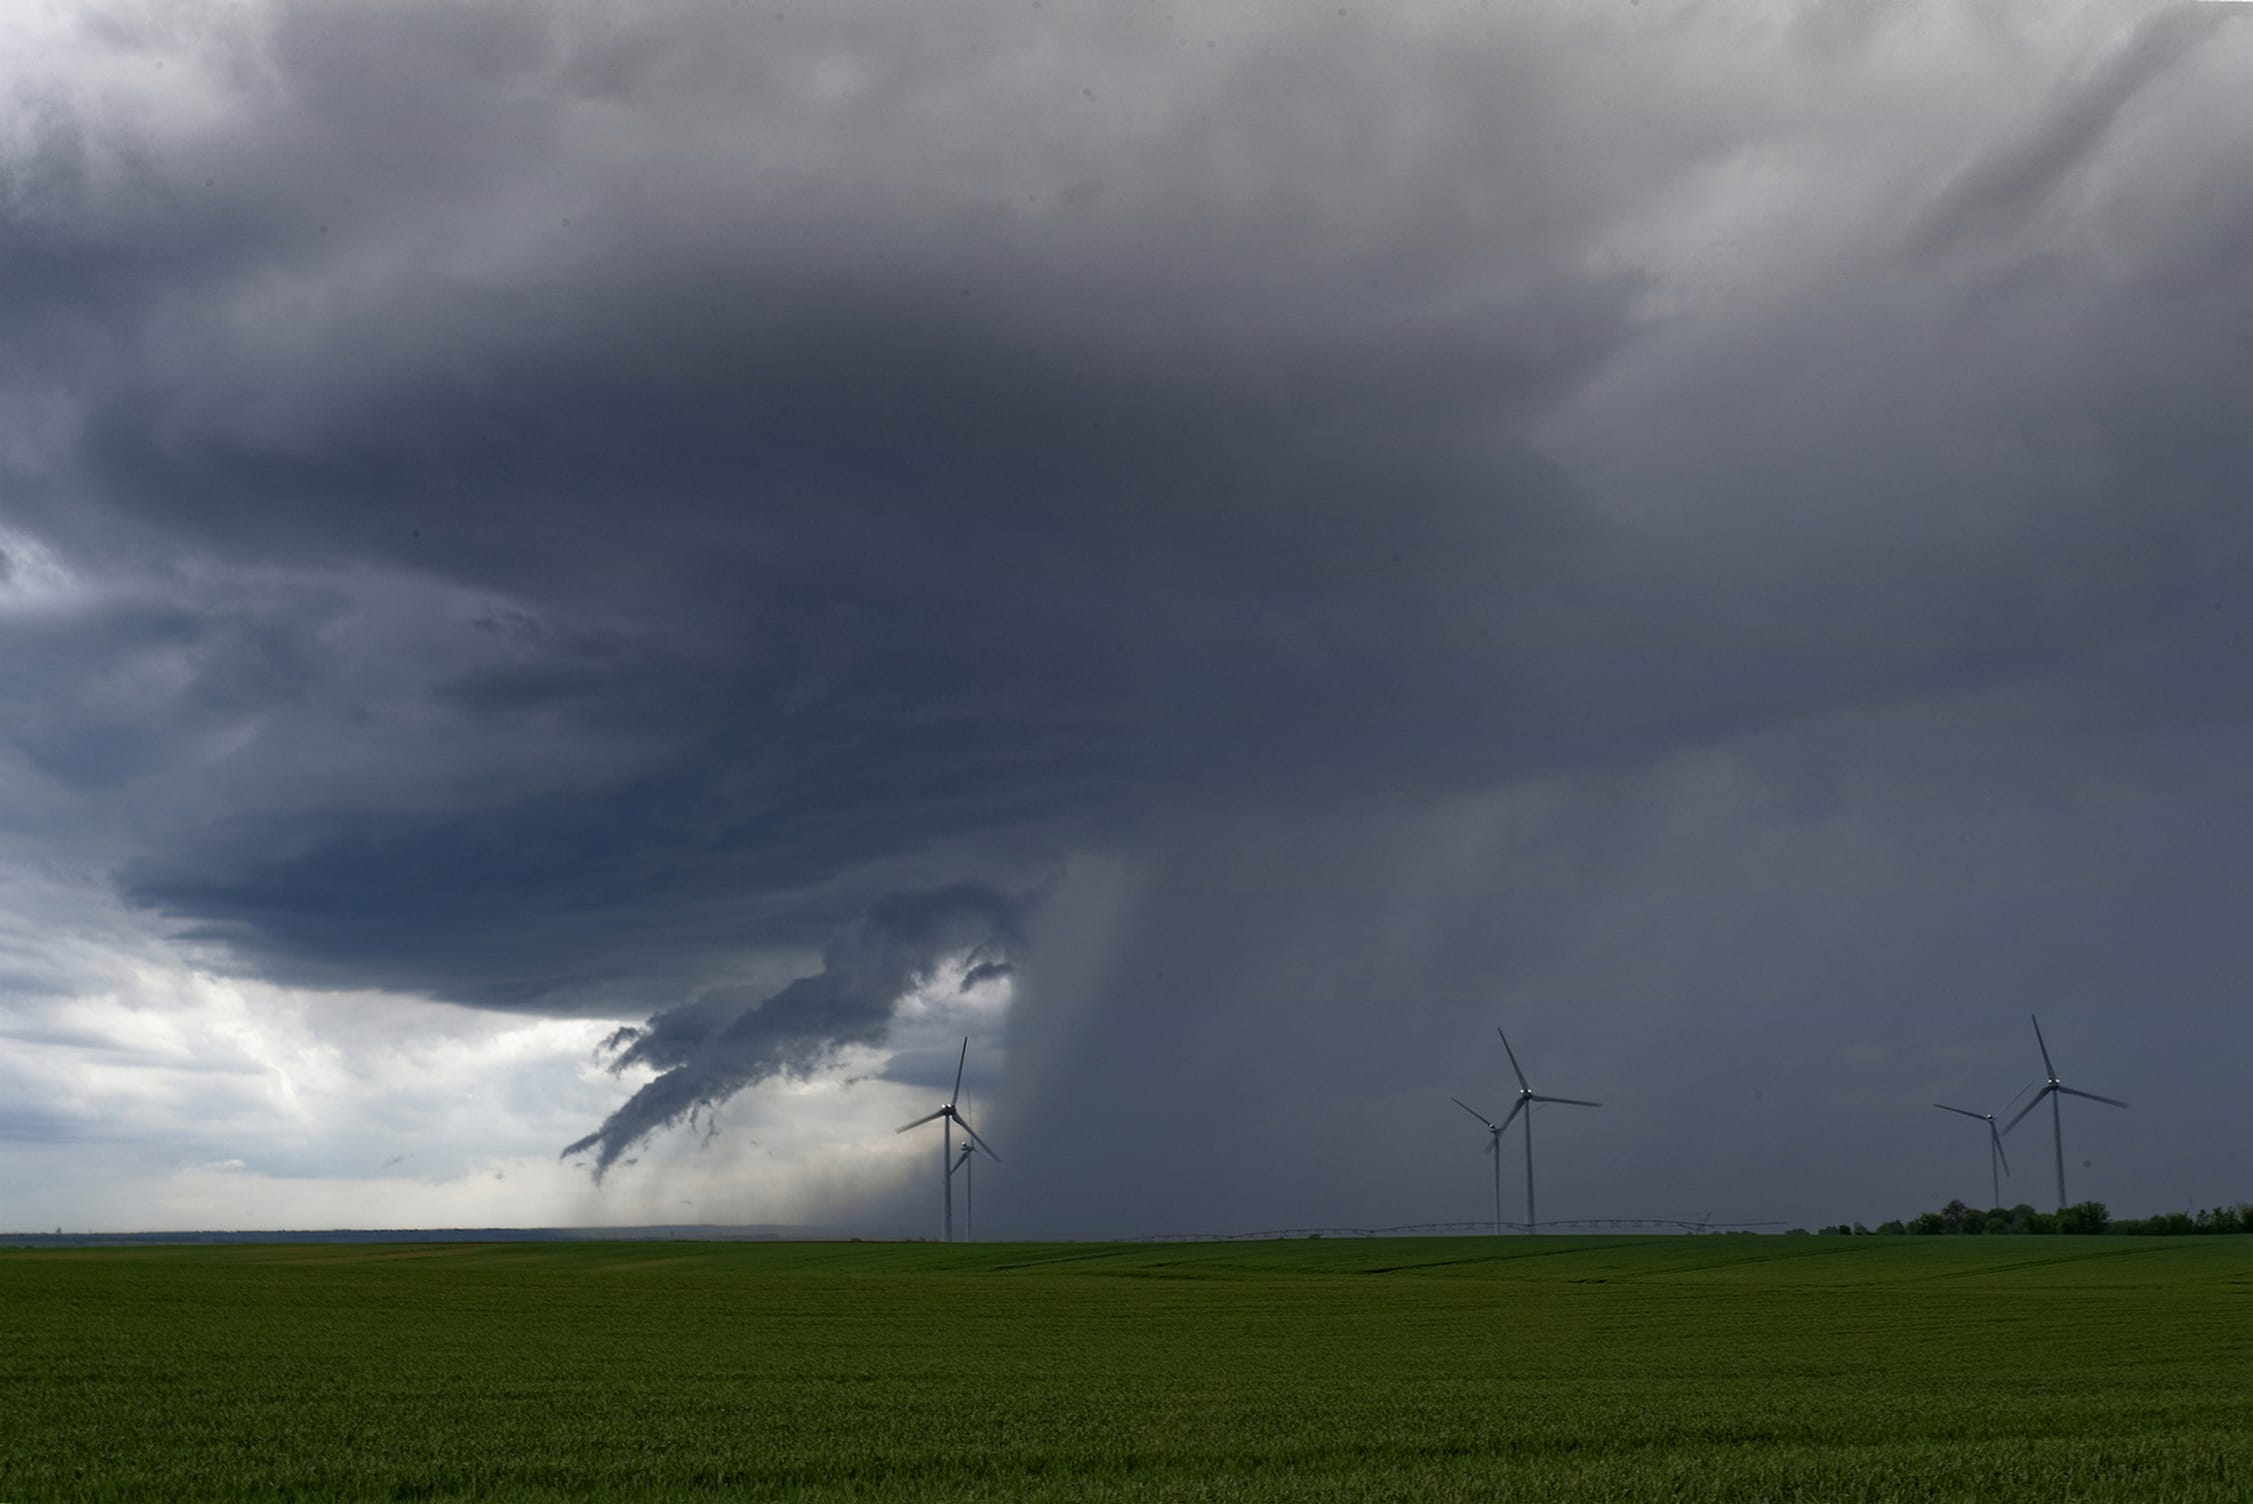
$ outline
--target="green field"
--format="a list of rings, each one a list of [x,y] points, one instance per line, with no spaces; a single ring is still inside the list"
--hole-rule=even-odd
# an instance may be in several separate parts
[[[1544,1499],[2242,1499],[2253,1496],[2253,1239],[1555,1238],[1174,1245],[540,1244],[0,1250],[0,1498]]]

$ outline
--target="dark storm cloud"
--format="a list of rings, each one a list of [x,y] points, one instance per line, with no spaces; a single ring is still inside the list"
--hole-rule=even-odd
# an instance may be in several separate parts
[[[965,971],[959,990],[967,992],[985,982],[1000,980],[1011,975],[1013,970],[1009,963],[998,961],[980,961]]]
[[[653,1133],[722,1104],[736,1093],[782,1072],[806,1075],[833,1060],[844,1045],[881,1043],[898,1001],[909,988],[928,979],[941,961],[1008,942],[1016,934],[1013,907],[1002,895],[981,887],[959,886],[947,889],[889,895],[824,949],[822,971],[797,979],[768,996],[748,988],[718,988],[654,1016],[644,1030],[621,1031],[613,1069],[651,1067],[660,1071],[597,1129],[563,1150],[565,1157],[592,1151],[597,1179]]]
[[[493,1007],[656,1012],[627,1053],[668,1072],[592,1139],[603,1159],[745,1083],[879,1035],[903,962],[776,985],[891,893],[966,880],[1059,894],[1021,988],[1026,1122],[1165,1099],[1207,1140],[1243,1115],[1228,1088],[1283,1060],[1343,1092],[1419,1090],[1502,981],[1573,999],[1629,975],[1653,1040],[1676,1015],[1723,1013],[1756,1032],[1824,986],[1820,946],[1775,967],[1747,935],[1776,885],[1745,852],[1775,839],[1817,890],[1857,869],[1795,845],[1812,830],[1859,853],[1865,818],[1912,825],[2009,764],[2066,809],[2076,788],[2138,786],[2181,736],[2238,734],[2245,641],[2252,207],[2216,84],[2245,59],[2224,7],[1837,19],[1844,11],[1356,13],[1183,16],[1011,5],[615,8],[308,4],[163,22],[101,13],[15,101],[0,316],[9,600],[32,602],[0,685],[48,820],[182,935],[276,981],[413,991]],[[1122,1135],[1144,1206],[1248,1213],[1225,1192],[1318,1126],[1274,1091],[1232,1148],[1171,1177]],[[1925,935],[1915,988],[1986,953],[1898,891],[1867,905],[1868,928]],[[1713,829],[1675,762],[1739,759]],[[2073,845],[2055,830],[1993,833],[1992,871]],[[1390,1152],[1376,1130],[1337,1147],[1348,1163]],[[1184,1054],[1148,1018],[1212,1045]]]
[[[1930,216],[1924,233],[1931,248],[1944,249],[1969,236],[1992,236],[2021,228],[2043,208],[2080,164],[2103,145],[2138,94],[2157,85],[2182,59],[2234,21],[2225,6],[2192,4],[2163,7],[2145,16],[2125,41],[2102,55],[2088,75],[2063,85],[2019,135],[1972,164],[1949,188]]]
[[[1465,675],[1500,679],[1518,580],[1572,591],[1587,543],[1566,483],[1505,431],[1624,337],[1625,281],[1578,282],[1538,257],[1471,313],[1338,305],[1391,257],[1451,253],[1384,233],[1269,280],[1249,258],[1293,255],[1292,199],[1320,170],[1251,107],[1231,131],[1284,176],[1245,195],[1203,180],[1202,139],[1173,117],[1146,162],[1094,111],[1085,142],[1052,162],[979,101],[971,48],[908,64],[875,38],[812,21],[775,32],[691,8],[627,44],[586,16],[309,9],[206,40],[231,116],[204,141],[137,143],[105,190],[90,125],[61,123],[25,170],[43,281],[9,315],[36,337],[63,306],[107,313],[52,356],[83,412],[29,513],[84,554],[183,545],[236,564],[330,579],[319,602],[244,601],[239,633],[289,648],[331,687],[310,704],[277,672],[225,695],[250,741],[231,761],[306,757],[290,732],[355,721],[388,749],[386,781],[456,783],[465,742],[522,772],[420,798],[344,776],[281,806],[238,784],[220,822],[183,821],[123,872],[129,892],[286,981],[373,981],[481,1003],[566,1005],[646,970],[648,930],[718,952],[786,935],[802,946],[901,875],[877,864],[1011,865],[1117,826],[1155,798],[1296,797],[1380,778],[1417,786],[1487,777],[1500,722],[1461,711]],[[1037,209],[982,182],[915,187],[874,99],[835,112],[792,101],[791,68],[760,61],[774,90],[717,103],[709,86],[769,47],[915,73],[954,135],[1061,195]],[[385,700],[344,696],[333,649],[394,585],[332,572],[365,564],[452,587],[455,638],[403,659]],[[220,665],[194,648],[189,688],[132,728],[74,718],[33,749],[58,777],[116,782],[179,761],[190,703],[220,698]],[[1095,200],[1131,193],[1162,219],[1210,202],[1248,243],[1228,258],[1185,229],[1122,245]],[[583,111],[612,112],[634,170],[571,135]],[[618,749],[606,787],[567,767],[595,742]],[[1000,39],[1022,18],[973,8],[959,19]],[[786,164],[802,155],[838,168],[818,190]],[[1218,74],[1162,114],[1220,97]],[[496,265],[448,269],[490,237]],[[1298,41],[1308,65],[1351,72],[1335,55]],[[1465,76],[1445,108],[1479,108]],[[808,133],[826,112],[848,146]],[[1431,167],[1424,192],[1461,213]]]

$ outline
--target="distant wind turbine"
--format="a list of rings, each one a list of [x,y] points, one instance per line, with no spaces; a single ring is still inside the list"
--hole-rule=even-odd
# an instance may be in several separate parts
[[[1497,1030],[1521,1088],[1517,1100],[1496,1131],[1495,1143],[1499,1144],[1499,1133],[1523,1111],[1526,1117],[1525,1142],[1527,1215],[1526,1230],[1529,1235],[1537,1231],[1531,1139],[1531,1105],[1538,1102],[1601,1107],[1599,1102],[1540,1095],[1531,1089],[1504,1034],[1498,1026]]]
[[[966,1141],[960,1148],[949,1175],[960,1170],[965,1180],[965,1242],[975,1242],[974,1202],[974,1170],[972,1162],[976,1154],[976,1145]]]
[[[1993,1198],[1990,1207],[2001,1207],[2000,1201],[1998,1163],[2001,1173],[2008,1173],[2007,1158],[2004,1154],[2000,1134],[1995,1125],[1995,1114],[1974,1112],[1966,1109],[1935,1103],[1936,1108],[1983,1121],[1989,1129],[1991,1145],[1991,1179],[1993,1187]]]
[[[958,1061],[958,1069],[954,1086],[946,1103],[934,1112],[901,1127],[897,1132],[903,1134],[933,1120],[943,1120],[942,1153],[943,1241],[953,1242],[952,1185],[955,1157],[951,1137],[953,1125],[959,1124],[970,1140],[998,1162],[1000,1157],[979,1137],[957,1109],[968,1041],[966,1035]]]
[[[1495,1212],[1494,1222],[1496,1235],[1500,1236],[1502,1231],[1500,1154],[1499,1147],[1503,1126],[1495,1124],[1460,1099],[1451,1097],[1452,1101],[1486,1126],[1489,1136],[1483,1152],[1492,1157],[1493,1163]]]
[[[2061,1211],[2067,1206],[2062,1145],[2061,1117],[2058,1100],[2063,1095],[2074,1095],[2125,1109],[2128,1104],[2112,1098],[2066,1086],[2058,1078],[2046,1049],[2037,1018],[2030,1014],[2044,1063],[2046,1082],[2001,1131],[2006,1134],[2034,1109],[2045,1096],[2051,1100],[2053,1112],[2053,1142],[2056,1158],[2058,1207]]]

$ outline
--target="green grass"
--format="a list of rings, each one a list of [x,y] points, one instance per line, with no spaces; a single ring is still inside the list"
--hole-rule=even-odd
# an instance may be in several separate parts
[[[1135,1246],[649,1244],[0,1250],[0,1500],[209,1498],[1400,1499],[2234,1500],[2253,1496],[2253,1239],[1540,1239]]]

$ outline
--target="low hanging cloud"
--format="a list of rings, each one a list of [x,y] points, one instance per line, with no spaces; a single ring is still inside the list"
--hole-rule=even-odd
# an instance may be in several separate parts
[[[1016,904],[983,885],[964,885],[887,895],[825,949],[822,971],[795,980],[768,995],[743,987],[711,989],[691,1002],[658,1013],[642,1028],[620,1030],[609,1042],[620,1047],[613,1070],[644,1066],[662,1070],[592,1132],[564,1149],[563,1158],[592,1152],[597,1181],[646,1138],[777,1074],[809,1075],[828,1064],[847,1046],[881,1043],[902,996],[950,958],[966,959],[965,981],[1005,974],[1007,965],[996,958],[1017,939]]]

